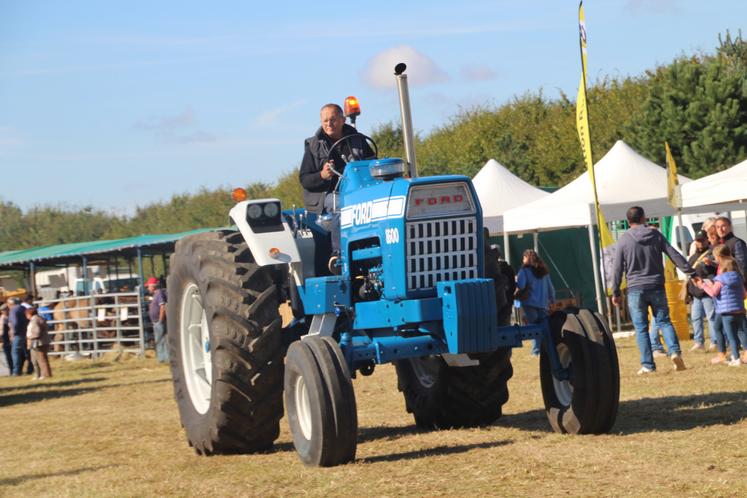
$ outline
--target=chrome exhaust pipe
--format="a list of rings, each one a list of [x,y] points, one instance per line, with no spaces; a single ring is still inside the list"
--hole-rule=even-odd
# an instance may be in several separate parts
[[[407,163],[408,176],[411,178],[417,178],[417,168],[411,110],[407,80],[407,75],[404,73],[406,69],[406,64],[402,63],[398,63],[394,69],[399,97],[402,125],[403,140],[405,149],[405,159]]]

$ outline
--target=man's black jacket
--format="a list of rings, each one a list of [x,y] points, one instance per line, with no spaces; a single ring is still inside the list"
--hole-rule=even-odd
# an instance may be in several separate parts
[[[304,200],[307,210],[319,214],[323,210],[325,194],[334,191],[339,178],[335,175],[328,180],[323,179],[320,173],[325,162],[331,158],[334,162],[334,167],[339,173],[343,173],[346,162],[341,156],[341,152],[350,160],[357,159],[370,158],[374,156],[373,151],[362,137],[356,137],[350,139],[331,151],[330,150],[334,142],[320,127],[313,136],[305,140],[305,148],[299,174],[299,178],[304,191]],[[346,123],[343,127],[343,137],[359,133],[356,129]]]

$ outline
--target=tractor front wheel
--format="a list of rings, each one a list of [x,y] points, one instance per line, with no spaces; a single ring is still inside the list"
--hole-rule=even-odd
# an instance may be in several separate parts
[[[285,371],[285,398],[289,423],[294,445],[302,461],[307,465],[327,467],[346,463],[354,460],[357,446],[357,412],[354,392],[349,371],[338,344],[330,337],[306,336],[301,340],[293,342],[288,349]]]

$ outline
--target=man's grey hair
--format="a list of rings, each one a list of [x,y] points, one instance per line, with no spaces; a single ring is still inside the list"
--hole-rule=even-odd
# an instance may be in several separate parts
[[[326,104],[320,108],[320,113],[325,109],[330,108],[334,109],[338,115],[343,116],[344,114],[343,109],[337,104],[333,103],[329,103],[327,104]]]

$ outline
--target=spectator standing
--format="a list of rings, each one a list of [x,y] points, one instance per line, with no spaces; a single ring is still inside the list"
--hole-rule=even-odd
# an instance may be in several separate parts
[[[693,280],[689,279],[687,283],[687,289],[691,302],[691,320],[693,328],[693,336],[694,344],[690,351],[705,351],[704,317],[708,320],[710,341],[712,345],[716,344],[715,330],[722,324],[716,322],[715,306],[712,299],[703,289],[699,288]],[[697,276],[703,279],[710,279],[716,276],[717,266],[709,258],[710,250],[707,233],[701,230],[697,233],[693,244],[695,251],[690,257],[688,262],[693,268]]]
[[[27,335],[26,333],[27,346],[30,351],[31,361],[35,372],[34,380],[41,380],[52,376],[50,365],[48,359],[48,352],[51,341],[48,331],[48,326],[46,321],[42,316],[38,315],[37,309],[33,307],[25,310],[26,317],[28,320]]]
[[[523,265],[517,276],[517,287],[526,323],[535,324],[540,322],[549,315],[549,307],[555,300],[555,291],[549,275],[549,271],[535,250],[528,249],[524,251],[522,261]],[[531,354],[537,357],[540,353],[540,340],[534,339]]]
[[[618,307],[621,302],[620,286],[624,271],[627,281],[628,308],[636,331],[637,342],[640,352],[641,368],[637,374],[645,374],[654,372],[656,368],[651,348],[648,323],[648,307],[662,331],[675,372],[686,369],[681,353],[680,345],[670,318],[669,309],[664,284],[665,280],[662,254],[666,254],[676,266],[686,273],[692,273],[692,269],[685,258],[671,246],[660,232],[645,225],[645,214],[643,208],[634,205],[626,213],[630,228],[618,239],[613,271],[613,304]]]
[[[12,375],[22,375],[24,362],[28,362],[27,373],[33,373],[33,367],[29,359],[29,354],[26,342],[26,334],[28,321],[25,315],[25,307],[21,305],[19,298],[12,298],[9,313],[9,321],[11,328],[12,359],[14,369]]]
[[[736,261],[737,265],[737,269],[741,274],[743,278],[747,275],[747,245],[745,241],[735,236],[732,231],[732,225],[730,219],[726,217],[718,217],[714,224],[721,243],[728,247],[731,255]]]
[[[714,224],[716,220],[716,217],[708,217],[703,223],[699,231],[701,231],[707,234],[710,228],[714,227],[715,230]],[[696,252],[696,244],[691,244],[689,248],[688,259]],[[714,247],[712,244],[710,248]]]
[[[516,287],[516,275],[513,269],[510,265],[503,257],[500,247],[496,245],[491,245],[489,249],[485,254],[486,262],[486,274],[495,275],[494,285],[496,292],[496,302],[498,310],[498,325],[509,325],[511,322],[511,317],[513,309],[513,304]]]
[[[664,358],[669,356],[662,342],[662,332],[661,327],[657,324],[655,315],[651,314],[648,334],[649,332],[649,338],[653,357],[657,358],[661,357]],[[659,230],[658,223],[651,223],[648,225],[652,228]]]
[[[153,296],[149,305],[149,317],[153,325],[155,347],[157,360],[162,363],[169,361],[169,355],[166,340],[166,297],[165,290],[160,288],[159,280],[154,277],[150,277],[146,283],[147,292]]]
[[[729,366],[738,366],[742,363],[747,363],[747,334],[744,327],[745,317],[745,311],[744,300],[747,295],[744,285],[744,279],[738,268],[737,262],[726,245],[720,245],[715,248],[713,253],[718,263],[718,275],[711,280],[695,279],[697,285],[704,290],[707,294],[715,299],[716,308],[722,320],[723,329],[729,341],[731,350],[731,359],[728,363]],[[742,350],[741,357],[739,351],[741,342]]]
[[[5,357],[9,373],[11,376],[13,373],[13,362],[11,350],[12,350],[10,330],[8,305],[4,303],[0,306],[0,330],[3,350]]]

